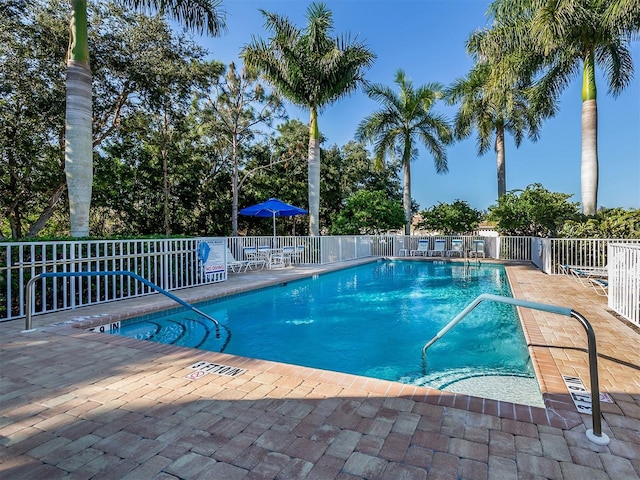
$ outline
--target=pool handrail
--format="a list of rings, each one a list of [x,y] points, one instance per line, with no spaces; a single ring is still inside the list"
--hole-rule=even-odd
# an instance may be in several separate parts
[[[43,272],[31,278],[25,287],[26,291],[25,298],[26,296],[26,317],[25,332],[32,331],[32,287],[35,281],[44,278],[69,277],[80,277],[109,276],[122,275],[131,277],[137,280],[174,301],[196,313],[210,320],[215,324],[216,334],[216,338],[220,338],[220,326],[218,321],[214,318],[198,309],[182,299],[156,285],[143,277],[131,271],[86,271],[82,272]]]
[[[586,435],[589,440],[599,445],[608,445],[610,441],[609,437],[602,432],[598,374],[596,340],[594,331],[590,324],[583,315],[572,309],[549,304],[534,302],[490,294],[481,294],[441,330],[430,341],[425,344],[422,350],[423,361],[425,359],[427,349],[441,338],[482,302],[486,300],[539,310],[570,317],[577,319],[585,329],[587,335],[592,408],[593,428],[586,431]]]

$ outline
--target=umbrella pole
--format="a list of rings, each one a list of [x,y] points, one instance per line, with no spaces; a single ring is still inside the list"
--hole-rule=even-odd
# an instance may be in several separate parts
[[[276,215],[274,210],[273,215],[273,248],[276,248]]]

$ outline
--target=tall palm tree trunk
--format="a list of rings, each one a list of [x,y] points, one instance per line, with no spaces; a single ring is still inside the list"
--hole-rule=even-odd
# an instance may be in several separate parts
[[[309,213],[309,235],[314,236],[319,236],[319,214],[320,192],[320,136],[317,121],[317,109],[312,107],[310,113],[310,134],[308,150],[308,191]]]
[[[598,178],[599,174],[597,144],[597,109],[594,56],[592,51],[584,61],[582,96],[582,111],[581,116],[582,138],[581,173],[581,188],[582,210],[585,215],[595,215],[597,211]]]
[[[91,73],[87,63],[69,60],[67,74],[66,113],[65,173],[67,181],[70,211],[71,237],[84,237],[89,236],[89,213],[92,193],[93,173],[92,118]]]
[[[89,213],[92,191],[93,174],[92,109],[91,72],[89,66],[87,22],[87,7],[86,0],[73,0],[70,27],[70,40],[67,63],[66,98],[65,172],[67,181],[70,210],[71,237],[84,237],[89,235]]]
[[[411,224],[412,220],[411,203],[411,179],[410,160],[406,160],[403,164],[403,205],[405,217],[405,235],[411,235]]]
[[[496,135],[495,148],[497,159],[497,171],[498,193],[498,199],[506,193],[506,175],[505,152],[505,133],[503,125],[499,125],[496,129]]]

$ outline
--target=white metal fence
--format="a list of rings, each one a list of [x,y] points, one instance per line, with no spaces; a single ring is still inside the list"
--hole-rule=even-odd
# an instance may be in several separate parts
[[[198,247],[200,242],[211,238],[191,239],[115,240],[40,242],[12,242],[0,243],[0,321],[25,317],[26,286],[29,280],[44,272],[130,271],[139,275],[161,288],[169,291],[223,280],[222,275],[206,276],[198,259]],[[268,237],[233,237],[225,240],[236,260],[244,259],[244,247],[266,245],[276,248],[287,246],[303,246],[297,261],[301,264],[325,264],[372,256],[399,256],[403,249],[417,248],[417,238],[390,235],[382,236]],[[99,277],[43,278],[34,283],[32,310],[34,314],[46,313],[154,293],[148,287],[129,277],[116,275]],[[470,246],[473,237],[465,237]],[[452,237],[446,237],[449,244]]]
[[[12,243],[0,243],[0,321],[25,316],[25,287],[30,278],[44,272],[65,272],[126,270],[136,273],[167,291],[223,280],[220,275],[209,278],[205,276],[197,255],[199,242],[210,238],[192,239],[122,240]],[[639,244],[638,240],[584,239],[540,239],[532,237],[426,236],[383,235],[369,236],[274,237],[270,236],[246,237],[230,237],[225,240],[236,260],[244,259],[244,247],[266,245],[276,248],[287,246],[303,246],[297,262],[306,265],[331,263],[372,256],[404,256],[417,249],[419,239],[429,239],[430,249],[434,248],[436,239],[445,239],[445,250],[451,249],[452,239],[462,239],[464,251],[471,250],[475,239],[484,239],[486,257],[498,259],[531,261],[550,275],[560,273],[559,265],[576,265],[603,267],[608,264],[608,244]],[[149,288],[129,278],[111,276],[106,277],[63,279],[43,279],[35,283],[33,313],[45,313],[152,293]]]
[[[108,271],[132,271],[167,291],[219,281],[226,278],[226,272],[206,276],[197,257],[199,241],[208,239],[162,239],[157,240],[126,240],[0,243],[0,321],[26,316],[25,288],[29,280],[42,273]],[[32,311],[36,313],[46,313],[154,293],[149,287],[129,277],[113,275],[100,277],[43,278],[35,282]]]
[[[555,239],[550,239],[550,245],[549,252],[550,258],[548,264],[549,271],[545,269],[546,273],[556,274],[561,272],[560,265],[572,265],[586,267],[594,267],[603,268],[607,267],[608,259],[608,246],[611,244],[640,244],[639,239],[579,239],[557,238]]]
[[[397,256],[401,256],[405,253],[418,249],[418,240],[429,240],[428,248],[434,250],[436,240],[445,240],[445,250],[452,250],[452,240],[459,239],[463,241],[463,251],[467,252],[473,249],[473,241],[479,239],[485,240],[485,255],[490,258],[508,260],[531,260],[531,247],[533,237],[514,237],[510,236],[500,237],[458,236],[392,236],[387,237],[397,244],[393,250],[393,254]]]
[[[608,306],[613,310],[636,325],[640,327],[640,245],[634,245],[613,243],[608,246]]]

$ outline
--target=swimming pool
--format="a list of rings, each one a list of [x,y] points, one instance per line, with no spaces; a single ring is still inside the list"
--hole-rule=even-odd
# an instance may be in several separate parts
[[[219,339],[213,333],[213,325],[192,313],[181,311],[167,315],[123,321],[117,333],[131,337],[146,339],[245,356],[457,391],[470,385],[473,393],[484,387],[505,389],[505,379],[513,379],[514,399],[501,394],[501,399],[540,405],[541,399],[515,307],[486,301],[432,347],[425,362],[422,357],[422,346],[482,292],[511,296],[505,268],[494,264],[469,265],[459,262],[390,261],[384,260],[204,303],[197,306],[225,326]]]

